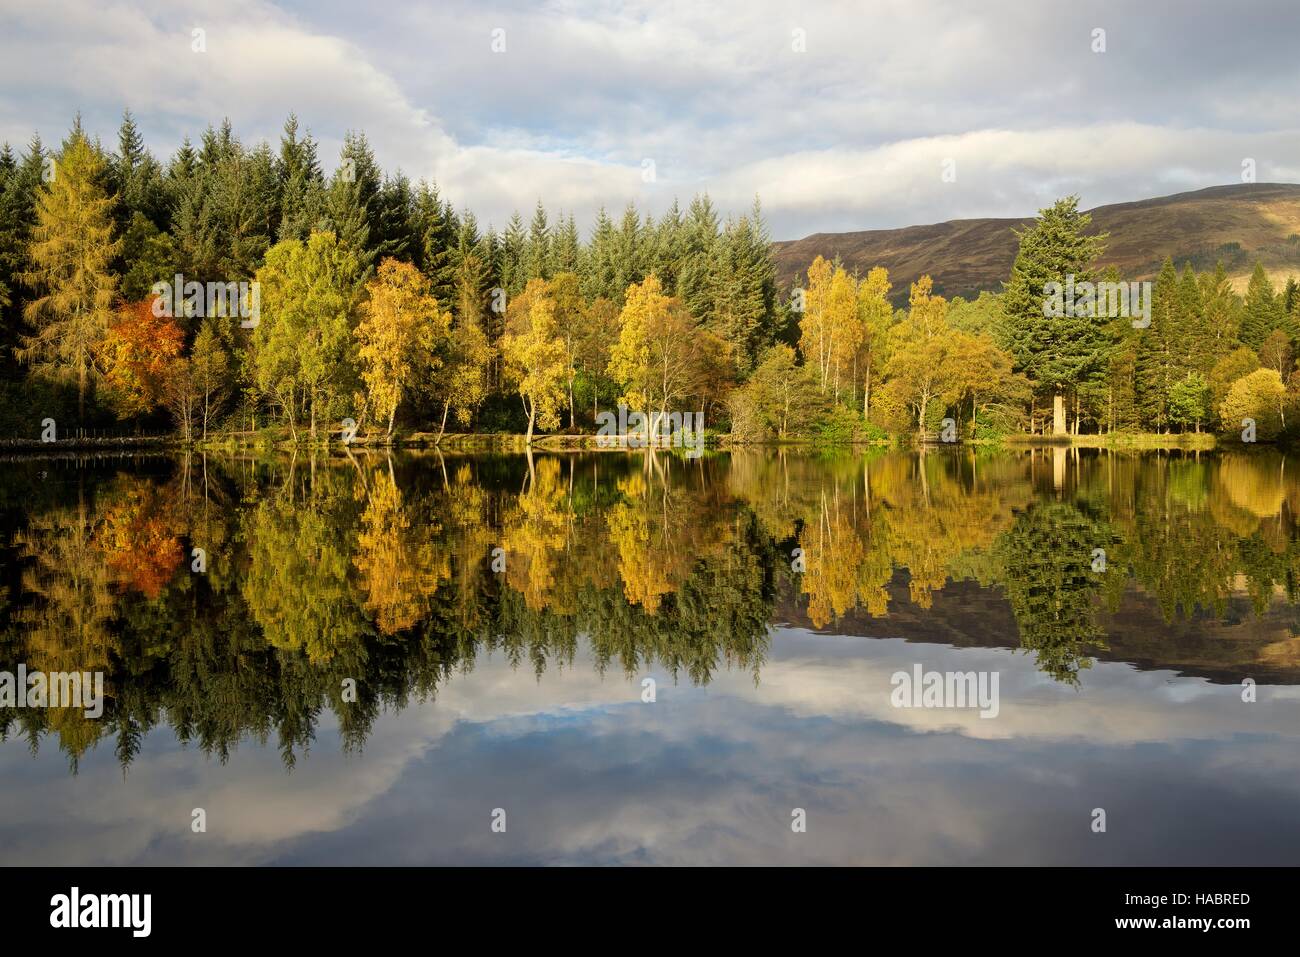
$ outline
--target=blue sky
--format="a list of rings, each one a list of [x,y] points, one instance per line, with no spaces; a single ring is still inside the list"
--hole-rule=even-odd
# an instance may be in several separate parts
[[[152,149],[162,156],[227,115],[244,141],[275,140],[289,110],[320,139],[327,166],[348,129],[365,129],[383,166],[436,181],[453,200],[499,226],[516,207],[527,215],[537,200],[574,212],[585,227],[600,204],[619,211],[630,200],[652,211],[706,189],[725,212],[742,212],[759,194],[776,238],[795,238],[815,231],[888,227],[963,217],[1025,215],[1065,192],[1079,192],[1085,207],[1240,181],[1243,160],[1252,159],[1258,181],[1300,181],[1300,116],[1293,101],[1300,86],[1300,18],[1290,0],[1231,4],[921,0],[875,3],[748,2],[731,4],[663,3],[380,3],[159,0],[0,0],[0,139],[25,144],[33,131],[57,141],[78,109],[89,129],[111,142],[123,108],[133,110]],[[205,52],[192,50],[193,30],[204,30]],[[1105,30],[1105,51],[1095,53],[1095,30]]]

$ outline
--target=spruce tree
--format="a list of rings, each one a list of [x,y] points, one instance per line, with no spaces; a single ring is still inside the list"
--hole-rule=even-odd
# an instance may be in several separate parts
[[[549,279],[554,274],[551,269],[551,250],[552,236],[546,212],[539,199],[529,229],[524,255],[526,279],[538,278]]]
[[[1261,262],[1256,262],[1247,290],[1243,310],[1240,334],[1240,341],[1257,352],[1270,332],[1282,325],[1281,305]]]
[[[1140,414],[1146,423],[1162,433],[1169,427],[1169,390],[1181,376],[1180,341],[1179,277],[1171,259],[1166,257],[1155,283],[1152,297],[1150,326],[1138,331],[1137,352],[1137,390]]]
[[[550,267],[551,275],[562,273],[571,273],[578,274],[581,268],[582,250],[580,237],[574,217],[571,213],[556,230],[550,251]]]
[[[309,132],[300,137],[297,116],[291,113],[285,123],[275,168],[280,218],[275,231],[277,241],[287,239],[305,240],[322,218],[324,202],[324,179],[320,166],[317,146]]]
[[[413,238],[413,259],[424,274],[429,278],[433,294],[443,309],[451,308],[455,294],[456,242],[458,226],[454,212],[449,204],[443,204],[436,185],[422,180],[416,189],[413,204],[412,228]]]
[[[526,259],[527,247],[527,236],[522,219],[517,211],[512,214],[502,238],[499,264],[501,284],[511,298],[522,292],[526,285],[528,276]]]

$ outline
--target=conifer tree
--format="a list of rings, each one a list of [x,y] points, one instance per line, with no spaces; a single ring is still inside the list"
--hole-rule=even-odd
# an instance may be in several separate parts
[[[104,188],[106,162],[77,127],[61,151],[53,178],[39,192],[25,281],[38,295],[25,306],[24,315],[33,332],[23,337],[17,356],[37,370],[77,382],[79,418],[84,421],[86,395],[95,375],[94,358],[111,322],[118,287],[110,265],[120,250],[120,241],[114,238],[113,201]]]
[[[1283,317],[1279,300],[1262,264],[1256,261],[1247,289],[1243,310],[1240,334],[1240,339],[1243,344],[1257,351],[1272,330],[1281,326]]]
[[[499,275],[502,286],[510,297],[522,292],[528,280],[526,256],[527,252],[527,235],[520,214],[516,211],[512,216],[508,223],[502,239],[500,254]]]
[[[529,229],[524,256],[525,263],[524,268],[527,279],[539,278],[548,279],[553,275],[551,271],[551,248],[552,236],[545,209],[539,199]]]
[[[1061,309],[1062,315],[1051,315],[1045,307],[1048,283],[1077,284],[1094,280],[1094,264],[1104,248],[1106,237],[1085,235],[1091,224],[1091,215],[1079,211],[1077,195],[1062,199],[1040,212],[1037,221],[1028,228],[1017,232],[1019,248],[1003,298],[1006,321],[1004,334],[1017,368],[1052,393],[1055,401],[1054,429],[1064,431],[1063,396],[1098,376],[1104,367],[1107,353],[1106,318],[1093,309]]]

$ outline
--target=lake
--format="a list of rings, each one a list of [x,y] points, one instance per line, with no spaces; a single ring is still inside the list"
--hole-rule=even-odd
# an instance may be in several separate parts
[[[12,697],[0,707],[0,846],[5,864],[1291,864],[1300,856],[1300,464],[1275,450],[1125,453],[1060,449],[822,454],[755,450],[690,459],[658,453],[480,456],[366,450],[262,457],[145,455],[7,460],[0,483],[0,672],[102,675],[101,714]]]

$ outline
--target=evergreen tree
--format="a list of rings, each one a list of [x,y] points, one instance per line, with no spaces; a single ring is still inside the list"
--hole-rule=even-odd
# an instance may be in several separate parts
[[[756,200],[752,213],[728,224],[720,241],[714,263],[715,277],[712,283],[715,298],[708,322],[711,328],[730,344],[736,372],[743,379],[755,366],[758,358],[775,340],[774,306],[776,295],[775,269],[770,254],[771,243],[762,222],[761,211]]]
[[[1184,267],[1179,283],[1177,299],[1178,317],[1178,336],[1177,343],[1179,356],[1178,371],[1181,377],[1192,371],[1207,374],[1216,359],[1212,334],[1206,322],[1204,307],[1200,286],[1192,266],[1188,263]]]
[[[501,285],[511,297],[520,294],[526,285],[528,274],[526,259],[527,247],[527,235],[520,215],[516,210],[509,221],[502,239],[499,264]]]
[[[613,224],[603,205],[599,210],[581,275],[583,296],[590,300],[604,298],[619,304],[624,291],[617,288],[614,272],[615,244],[614,238],[615,232]]]
[[[1082,384],[1100,376],[1107,354],[1106,318],[1093,309],[1060,309],[1061,315],[1050,315],[1045,307],[1049,283],[1060,283],[1063,289],[1070,280],[1076,286],[1094,279],[1094,264],[1104,248],[1106,237],[1084,235],[1091,224],[1091,216],[1078,210],[1078,196],[1070,196],[1041,211],[1033,226],[1017,233],[1019,248],[1003,298],[1006,323],[1003,332],[1018,369],[1053,393],[1059,410],[1065,393],[1073,392]],[[1063,416],[1058,415],[1056,429],[1064,428]]]
[[[171,231],[176,250],[178,267],[182,273],[199,281],[206,281],[218,274],[221,252],[218,246],[218,233],[211,184],[215,174],[202,159],[200,152],[194,149],[187,138],[170,164],[167,180],[172,204]],[[204,138],[213,142],[207,146],[209,152],[215,153],[215,139],[208,132]]]
[[[413,201],[412,225],[413,259],[422,272],[429,278],[433,295],[444,309],[451,307],[455,294],[456,244],[458,225],[454,212],[449,204],[443,204],[436,185],[421,180],[416,190]]]
[[[1143,420],[1162,433],[1169,426],[1168,405],[1170,389],[1182,377],[1184,370],[1181,359],[1180,286],[1178,275],[1171,259],[1167,257],[1155,282],[1152,298],[1150,326],[1139,331],[1137,356],[1138,397]]]
[[[685,225],[678,202],[674,200],[670,207],[654,228],[649,253],[648,272],[657,276],[665,288],[676,293],[680,271],[686,256],[687,240]]]
[[[634,205],[629,203],[624,212],[620,225],[614,234],[612,268],[612,280],[617,291],[617,302],[622,302],[628,286],[641,282],[645,275],[646,254],[645,243],[645,229]]]
[[[715,286],[716,274],[713,268],[719,241],[718,217],[706,193],[695,197],[690,205],[684,226],[685,246],[676,286],[676,294],[697,319],[703,320],[710,315],[717,298]]]
[[[131,113],[126,110],[120,127],[118,150],[111,159],[109,173],[113,191],[116,195],[115,215],[118,232],[124,231],[136,213],[141,214],[159,229],[167,227],[168,214],[162,167],[147,150]]]
[[[280,216],[277,204],[277,181],[274,158],[268,145],[262,142],[250,153],[233,137],[228,140],[221,159],[207,183],[210,187],[211,215],[219,254],[218,278],[224,281],[249,278],[260,264],[272,241]]]
[[[36,218],[36,202],[41,189],[46,153],[38,136],[33,136],[25,156],[19,162],[6,143],[0,158],[0,368],[8,365],[22,329],[20,294],[23,273],[27,264],[27,250],[32,227]]]
[[[550,269],[553,276],[562,273],[571,273],[578,274],[581,268],[582,250],[580,237],[574,217],[571,213],[556,230],[551,247]]]
[[[276,240],[293,239],[305,240],[322,218],[324,203],[324,178],[320,167],[317,145],[309,132],[299,138],[297,116],[291,113],[285,123],[275,168],[280,216],[275,232]]]
[[[543,205],[539,199],[530,226],[524,254],[526,279],[538,278],[549,279],[553,274],[551,270],[551,248],[552,238],[547,216]]]
[[[415,195],[411,188],[409,179],[399,170],[396,174],[385,179],[379,198],[380,215],[378,219],[380,231],[377,241],[384,257],[390,256],[402,261],[411,262],[415,257],[418,242],[415,203]]]
[[[1244,304],[1240,333],[1240,341],[1257,352],[1270,332],[1282,326],[1283,315],[1281,309],[1281,304],[1261,263],[1257,262],[1250,278]]]
[[[1199,278],[1202,308],[1207,334],[1211,338],[1213,356],[1216,361],[1235,347],[1238,342],[1241,319],[1241,308],[1240,299],[1233,290],[1223,262],[1219,260],[1213,273],[1205,273]]]

